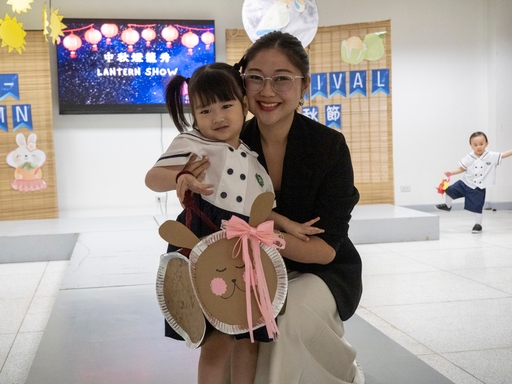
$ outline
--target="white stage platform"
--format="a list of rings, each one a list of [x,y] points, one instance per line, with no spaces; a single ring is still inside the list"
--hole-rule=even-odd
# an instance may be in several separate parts
[[[354,244],[364,244],[417,241],[438,240],[440,231],[439,224],[439,216],[433,214],[393,205],[387,204],[380,204],[378,205],[359,205],[354,208],[350,225],[349,236]]]
[[[13,225],[8,221],[0,222],[0,263],[35,261],[65,260],[70,258],[79,233],[91,232],[92,227],[96,232],[116,230],[129,230],[137,228],[153,228],[156,223],[161,223],[167,219],[175,219],[175,214],[167,215],[132,217],[128,220],[124,217],[86,218],[65,218],[23,221],[23,225]],[[355,207],[350,224],[349,236],[354,244],[363,244],[435,240],[439,240],[439,216],[424,212],[388,204],[360,205]]]

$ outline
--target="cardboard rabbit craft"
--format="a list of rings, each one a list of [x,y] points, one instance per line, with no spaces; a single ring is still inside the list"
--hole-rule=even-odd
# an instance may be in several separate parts
[[[253,340],[252,331],[265,325],[270,338],[274,338],[279,333],[274,319],[282,309],[286,298],[288,283],[285,264],[277,248],[284,248],[284,241],[273,232],[273,221],[265,221],[271,211],[275,195],[269,192],[259,195],[252,206],[249,224],[234,215],[225,225],[225,229],[199,240],[189,229],[177,221],[169,220],[162,224],[159,229],[160,236],[169,243],[178,247],[191,249],[189,260],[178,252],[167,253],[161,256],[156,285],[157,296],[160,307],[170,326],[184,338],[189,348],[194,349],[201,345],[205,337],[206,319],[219,331],[229,334],[238,334],[248,332]]]

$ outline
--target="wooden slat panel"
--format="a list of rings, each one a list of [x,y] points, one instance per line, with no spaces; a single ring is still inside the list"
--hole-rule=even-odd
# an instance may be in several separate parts
[[[0,74],[18,74],[19,84],[20,100],[8,97],[0,101],[0,106],[6,106],[8,131],[0,130],[0,175],[0,220],[20,220],[54,218],[58,217],[58,210],[53,131],[51,92],[51,81],[48,43],[45,41],[42,31],[28,31],[25,37],[26,49],[21,55],[15,51],[8,53],[7,48],[1,48],[0,53]],[[46,182],[47,188],[31,192],[21,192],[13,189],[10,184],[14,179],[15,168],[8,165],[5,160],[7,155],[18,147],[15,136],[20,133],[26,137],[33,132],[37,135],[37,149],[42,150],[46,155],[46,161],[42,168],[42,179]],[[23,127],[15,131],[13,126],[12,105],[29,104],[31,107],[33,131]]]

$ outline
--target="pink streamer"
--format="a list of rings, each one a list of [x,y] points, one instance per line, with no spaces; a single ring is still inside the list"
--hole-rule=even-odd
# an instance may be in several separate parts
[[[279,249],[283,249],[285,245],[285,241],[277,236],[273,231],[274,221],[267,221],[262,223],[255,228],[251,226],[243,220],[236,216],[232,216],[230,220],[225,223],[226,237],[228,239],[239,237],[233,251],[233,257],[237,257],[241,251],[246,270],[245,286],[246,290],[246,297],[247,315],[251,342],[254,342],[252,326],[251,287],[253,288],[254,296],[265,322],[269,338],[275,339],[279,332],[274,318],[272,305],[261,260],[260,249],[260,243]],[[252,261],[249,251],[249,242],[252,253]]]

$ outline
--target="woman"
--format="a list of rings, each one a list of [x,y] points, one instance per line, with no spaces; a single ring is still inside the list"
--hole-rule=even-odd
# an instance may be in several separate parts
[[[326,231],[303,241],[285,232],[286,248],[281,251],[289,271],[289,289],[285,313],[278,318],[280,334],[275,343],[267,343],[260,348],[256,379],[255,383],[363,383],[365,378],[355,362],[356,351],[344,340],[343,322],[353,315],[359,303],[362,291],[360,256],[348,237],[348,231],[351,212],[360,197],[354,185],[350,154],[343,135],[296,112],[309,86],[309,59],[300,41],[290,34],[275,31],[262,36],[248,49],[240,62],[250,110],[255,117],[246,123],[240,139],[259,154],[259,160],[271,177],[276,195],[277,205],[276,212],[298,222],[305,222],[312,217],[321,217],[316,225]]]

